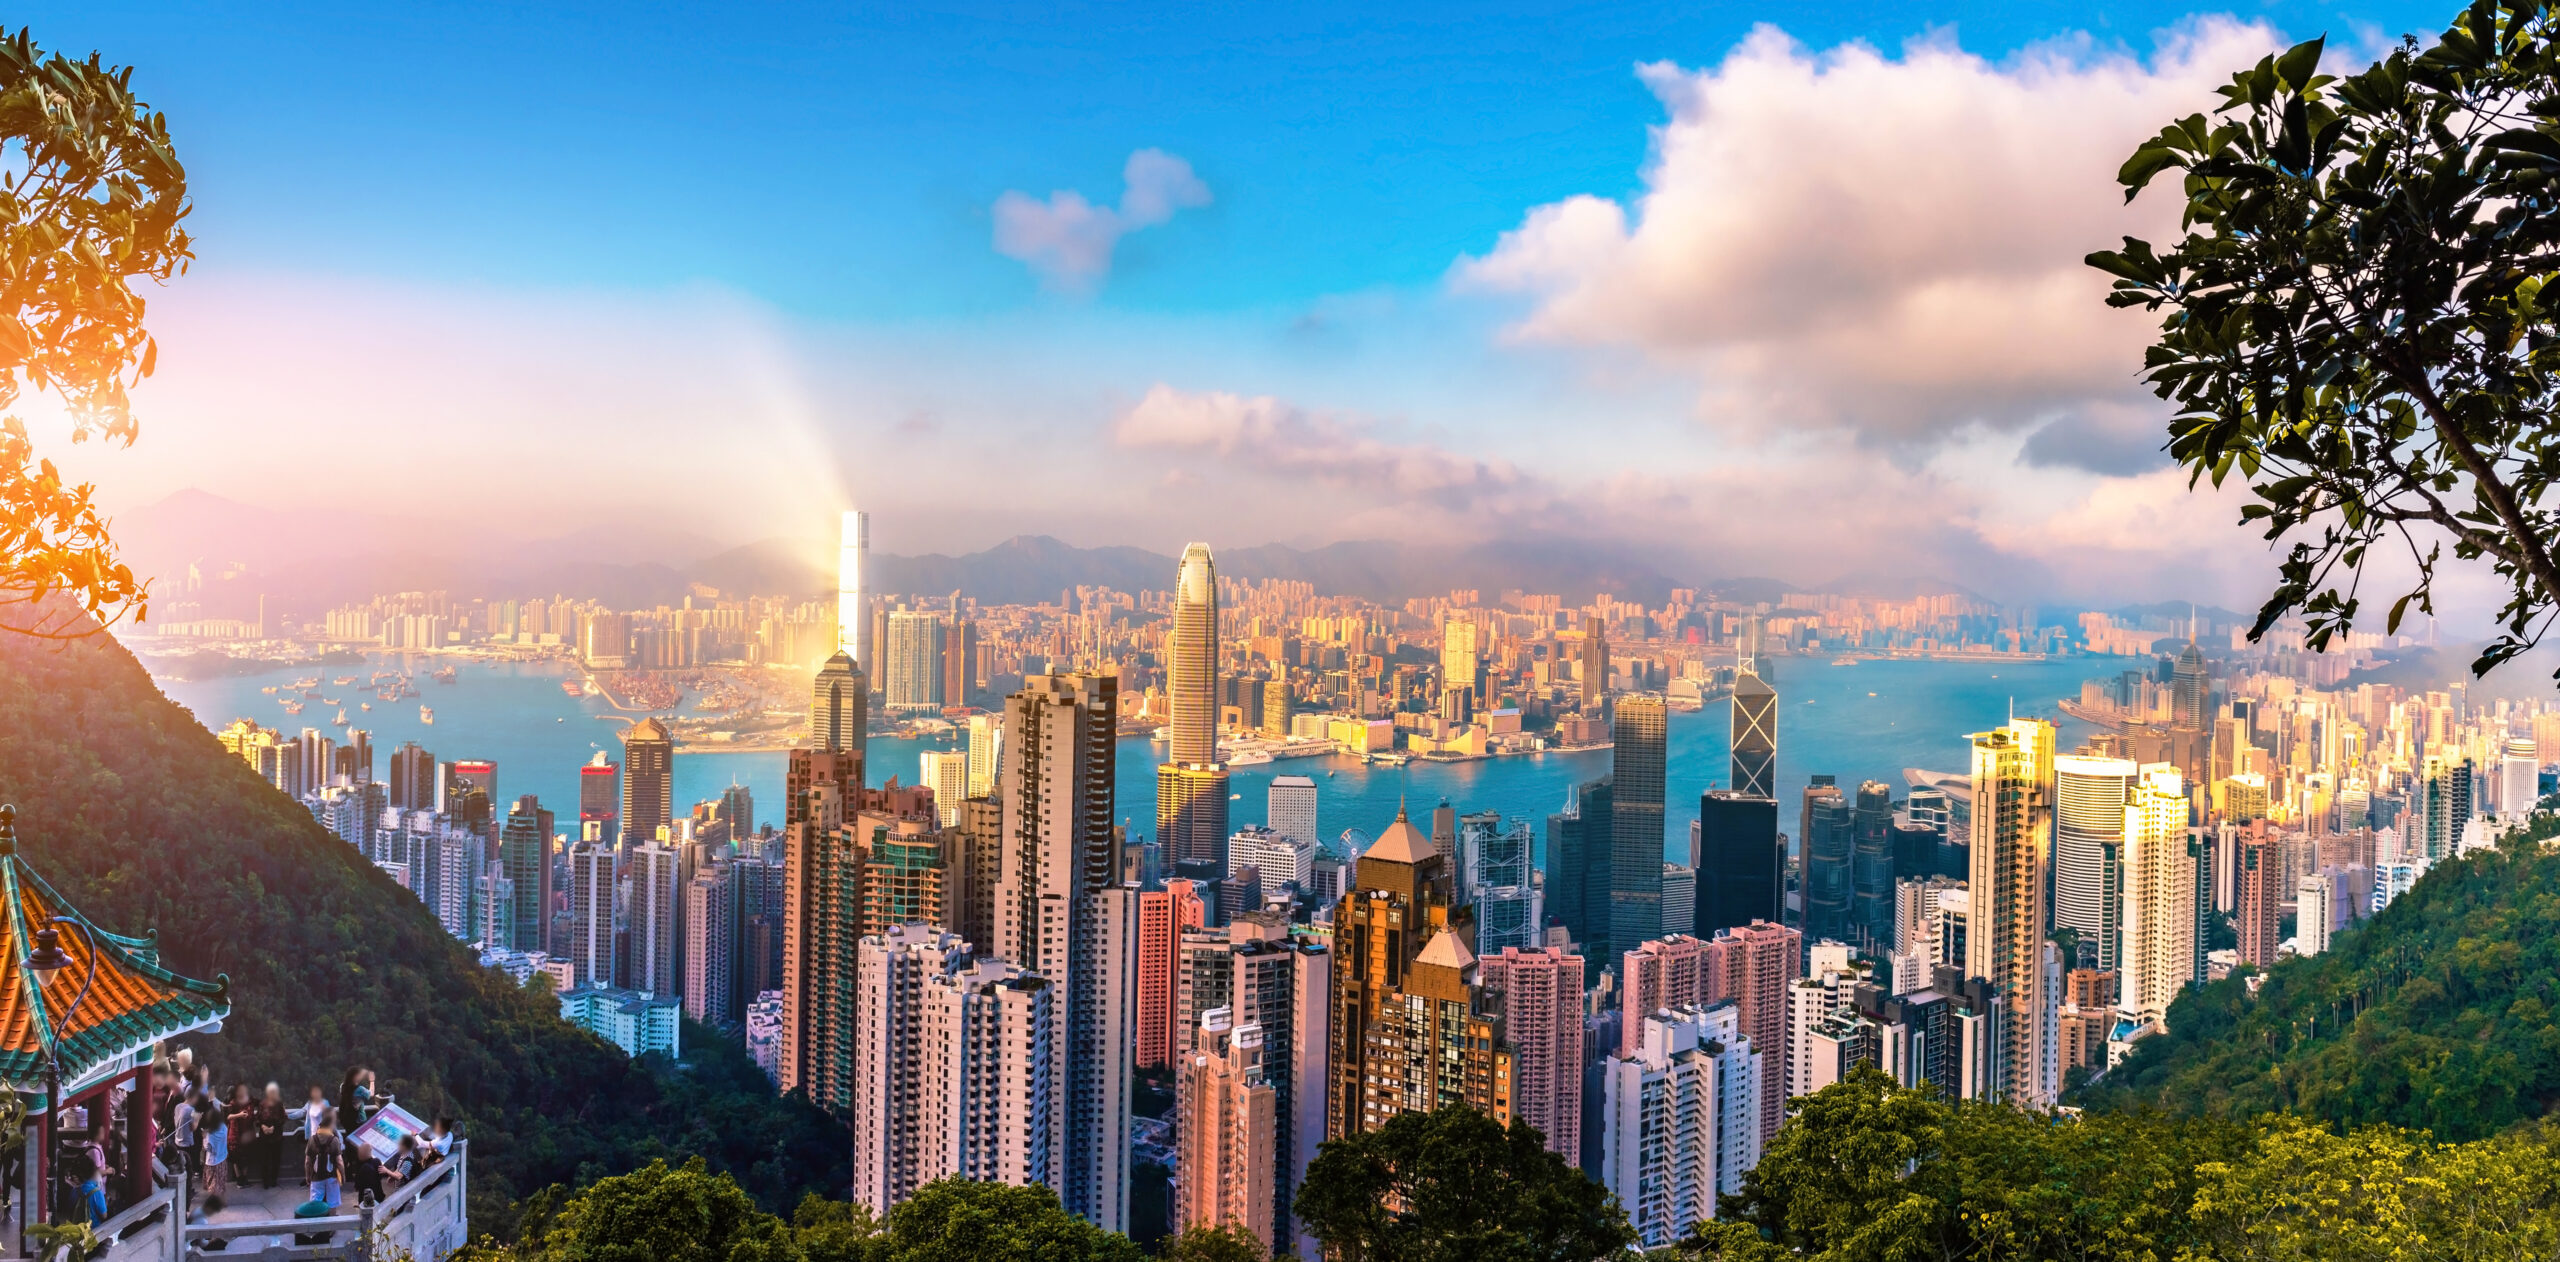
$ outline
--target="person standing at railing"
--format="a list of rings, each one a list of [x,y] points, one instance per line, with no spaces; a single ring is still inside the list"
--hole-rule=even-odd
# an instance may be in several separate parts
[[[318,1127],[305,1146],[305,1174],[311,1188],[311,1200],[325,1205],[333,1212],[341,1205],[341,1176],[343,1164],[343,1145],[329,1119],[323,1116]]]
[[[289,1118],[289,1112],[279,1083],[269,1082],[253,1111],[252,1141],[246,1168],[243,1172],[242,1185],[246,1186],[252,1176],[261,1177],[265,1188],[271,1190],[277,1187]]]
[[[203,1156],[203,1183],[207,1193],[220,1194],[225,1189],[228,1165],[230,1160],[228,1114],[218,1098],[208,1091],[204,1095],[199,1104],[198,1128]]]

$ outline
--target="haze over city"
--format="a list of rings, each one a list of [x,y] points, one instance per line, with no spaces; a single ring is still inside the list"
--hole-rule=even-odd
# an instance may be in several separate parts
[[[1968,6],[1768,15],[1639,5],[1479,22],[1449,11],[1256,14],[1285,57],[1270,61],[1222,42],[1239,15],[940,16],[455,11],[328,23],[141,4],[37,12],[70,44],[113,46],[160,68],[153,102],[192,121],[199,259],[184,283],[152,296],[164,354],[135,399],[149,439],[130,451],[71,453],[126,517],[193,487],[329,535],[393,534],[456,554],[577,533],[692,539],[703,552],[780,536],[822,562],[830,513],[859,497],[886,553],[971,552],[1018,533],[1171,553],[1192,536],[1226,545],[1535,539],[1639,550],[1680,581],[1770,575],[1802,586],[1909,578],[2015,600],[2247,602],[2273,562],[2233,526],[2237,496],[2190,493],[2159,451],[2164,410],[2133,379],[2150,320],[2097,305],[2105,284],[2081,254],[2175,224],[2171,200],[2125,205],[2109,179],[2122,154],[2243,62],[2307,33],[2370,47],[2433,18],[2418,5],[2260,5],[2236,16],[2164,5]],[[475,51],[427,70],[403,55],[422,39]]]

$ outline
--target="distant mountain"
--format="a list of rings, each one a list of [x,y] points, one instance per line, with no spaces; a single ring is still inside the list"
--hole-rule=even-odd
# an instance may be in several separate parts
[[[695,534],[617,522],[531,542],[504,536],[504,522],[426,520],[364,511],[266,510],[190,489],[123,516],[114,524],[130,562],[159,579],[162,598],[181,588],[188,564],[200,564],[209,581],[234,562],[250,571],[226,598],[205,594],[208,616],[245,616],[259,592],[283,609],[307,614],[346,601],[403,589],[560,594],[634,608],[678,601],[698,584],[725,594],[821,597],[834,589],[834,540],[771,538],[725,549]],[[1364,539],[1305,548],[1274,544],[1217,549],[1218,569],[1229,578],[1307,581],[1319,593],[1390,603],[1472,588],[1490,602],[1507,590],[1557,594],[1577,604],[1599,593],[1659,605],[1675,587],[1706,587],[1737,599],[1772,601],[1796,587],[1772,578],[1709,579],[1664,550],[1615,541],[1543,536],[1447,545]],[[1178,563],[1172,554],[1128,546],[1077,547],[1047,535],[1021,535],[972,554],[872,554],[871,588],[887,594],[938,595],[957,590],[988,604],[1052,601],[1066,588],[1101,585],[1123,591],[1168,590]],[[1950,585],[1894,576],[1836,582],[1823,590],[1875,594],[1950,590]]]

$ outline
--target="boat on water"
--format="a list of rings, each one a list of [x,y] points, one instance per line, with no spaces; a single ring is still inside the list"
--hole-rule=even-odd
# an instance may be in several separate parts
[[[436,682],[448,684],[456,682],[457,674],[456,668],[447,665],[433,672],[432,677]]]
[[[419,721],[425,725],[432,725],[434,721],[434,713],[432,708],[422,705],[419,710]]]
[[[369,711],[372,707],[371,703],[360,703],[360,709],[363,711]]]
[[[1254,749],[1231,752],[1226,761],[1231,765],[1256,765],[1269,763],[1274,760],[1272,754],[1265,750]]]
[[[350,725],[350,719],[345,709],[341,708],[336,712],[332,725],[344,727]]]
[[[583,689],[579,681],[571,680],[562,680],[559,685],[564,695],[575,698],[583,695]]]
[[[277,686],[273,685],[263,686],[261,691],[265,694],[271,695],[275,694],[278,690]]]
[[[357,681],[355,676],[350,675],[337,677],[333,679],[333,685],[342,687],[354,685]]]
[[[1830,665],[1837,666],[1852,666],[1858,664],[1858,659],[1848,656],[1843,656],[1834,660]]]

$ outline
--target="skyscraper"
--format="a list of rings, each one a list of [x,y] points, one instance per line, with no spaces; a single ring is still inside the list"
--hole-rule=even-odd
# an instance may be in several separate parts
[[[1176,1129],[1179,1146],[1174,1224],[1177,1230],[1235,1225],[1251,1233],[1266,1253],[1286,1237],[1275,1232],[1278,1140],[1283,1121],[1266,1057],[1264,1032],[1258,1024],[1235,1025],[1230,1009],[1214,1007],[1205,1013],[1180,1067],[1182,1106]]]
[[[1859,787],[1850,819],[1853,845],[1851,924],[1858,943],[1879,957],[1891,947],[1894,928],[1892,894],[1895,870],[1893,846],[1893,809],[1890,787],[1880,782],[1864,781]]]
[[[1606,776],[1576,785],[1561,812],[1548,816],[1548,885],[1546,918],[1564,927],[1573,942],[1587,945],[1607,935],[1611,861],[1614,846],[1612,781]]]
[[[1605,622],[1594,621],[1581,645],[1580,672],[1580,706],[1585,713],[1595,715],[1601,713],[1605,703],[1612,669]]]
[[[624,798],[621,816],[624,841],[632,843],[655,840],[659,829],[673,823],[672,739],[665,725],[654,716],[641,719],[624,732]]]
[[[441,810],[438,764],[433,754],[412,741],[407,741],[394,750],[389,759],[388,803],[391,807],[402,810]]]
[[[1512,1053],[1500,1037],[1498,1018],[1476,1001],[1476,960],[1464,941],[1470,926],[1452,903],[1453,885],[1445,860],[1402,811],[1359,858],[1355,889],[1336,907],[1332,1039],[1328,1068],[1327,1136],[1333,1139],[1377,1129],[1396,1115],[1461,1103],[1506,1124],[1514,1117]]]
[[[1816,774],[1804,791],[1799,838],[1803,857],[1803,929],[1809,940],[1849,941],[1852,893],[1854,833],[1849,807],[1844,794],[1830,774]]]
[[[888,640],[884,647],[882,685],[886,711],[893,714],[938,712],[944,702],[946,624],[938,614],[900,609],[888,617]]]
[[[1258,1237],[1295,1242],[1297,1256],[1315,1258],[1320,1252],[1297,1228],[1291,1211],[1305,1170],[1325,1138],[1332,954],[1321,943],[1291,938],[1279,919],[1248,915],[1221,929],[1196,930],[1183,935],[1177,967],[1176,1058],[1208,1049],[1201,1034],[1211,1009],[1228,1012],[1231,1028],[1257,1027],[1261,1033],[1263,1078],[1273,1087],[1275,1116],[1269,1221],[1249,1224]],[[1176,1077],[1177,1119],[1191,1117],[1195,1083]],[[1193,1208],[1177,1188],[1177,1221],[1191,1223]]]
[[[864,583],[864,572],[867,566],[867,514],[852,509],[842,513],[839,558],[839,583],[837,601],[837,648],[839,653],[848,657],[865,676],[871,673],[873,647],[865,637],[869,622]]]
[[[568,954],[575,968],[576,985],[612,987],[620,981],[616,965],[615,935],[618,852],[611,843],[600,838],[591,824],[588,836],[574,847],[571,854],[571,890],[572,924]]]
[[[1318,829],[1317,804],[1317,786],[1311,777],[1296,775],[1274,776],[1267,789],[1267,822],[1272,829],[1299,842],[1321,846],[1324,841]]]
[[[968,720],[968,775],[967,796],[971,798],[988,798],[994,791],[1003,730],[1001,714],[972,714]]]
[[[2207,729],[2211,724],[2212,690],[2210,669],[2194,641],[2192,637],[2176,660],[2172,673],[2172,724],[2177,727],[2198,730]]]
[[[785,832],[782,985],[785,1012],[777,1051],[779,1087],[786,1092],[800,1090],[821,1108],[839,1111],[852,1107],[856,992],[856,948],[861,936],[861,853],[845,825],[848,789],[838,781],[818,780],[802,791]]]
[[[946,827],[955,826],[967,796],[968,756],[964,750],[926,750],[921,753],[918,784],[932,791],[941,824]]]
[[[1761,1150],[1760,1102],[1768,1058],[1742,1030],[1738,1006],[1729,1003],[1711,1006],[1682,1006],[1642,1017],[1634,1044],[1602,1064],[1601,1165],[1589,1173],[1618,1197],[1643,1248],[1667,1250],[1713,1214],[1719,1194],[1740,1191],[1741,1177],[1755,1165]]]
[[[2170,1003],[2189,985],[2203,979],[2203,939],[2200,935],[2202,883],[2197,848],[2188,836],[2188,806],[2182,778],[2170,765],[2152,764],[2140,768],[2139,780],[2124,813],[2124,910],[2121,996],[2124,1010],[2140,1022],[2164,1028]]]
[[[535,795],[524,795],[516,801],[504,824],[501,841],[501,869],[512,884],[508,946],[521,951],[552,951],[549,935],[553,885],[552,839],[555,820],[552,812],[542,808]]]
[[[1466,870],[1464,883],[1475,916],[1477,949],[1488,954],[1513,946],[1525,949],[1540,945],[1543,939],[1542,892],[1533,865],[1533,833],[1528,820],[1505,821],[1498,812],[1486,811],[1460,817],[1458,853]]]
[[[2233,835],[2237,845],[2234,917],[2239,961],[2263,972],[2275,964],[2280,944],[2280,904],[2288,890],[2283,875],[2282,842],[2263,820],[2253,822]]]
[[[1737,792],[1775,800],[1777,732],[1777,692],[1754,671],[1737,671],[1732,694],[1730,722],[1730,744],[1731,788]]]
[[[694,873],[681,901],[684,920],[683,1004],[687,1016],[717,1028],[729,1026],[737,1002],[732,989],[737,975],[736,949],[740,939],[737,913],[740,905],[733,862],[722,860],[703,865]]]
[[[1209,546],[1195,542],[1186,547],[1176,576],[1174,612],[1165,643],[1167,692],[1170,704],[1167,761],[1158,770],[1157,834],[1167,859],[1178,874],[1203,881],[1221,880],[1227,872],[1228,778],[1217,749],[1219,710],[1219,630],[1217,580]]]
[[[1055,1186],[1066,1208],[1112,1231],[1126,1228],[1129,1202],[1127,1135],[1136,1008],[1137,890],[1120,885],[1121,839],[1114,825],[1117,676],[1056,674],[1031,679],[1005,703],[1007,743],[1001,775],[1002,849],[995,904],[998,955],[1056,985],[1059,1016],[1051,1095],[1064,1176]]]
[[[1065,1193],[1064,1139],[1054,1110],[1061,996],[1055,983],[999,959],[974,956],[959,937],[926,925],[909,925],[860,939],[858,965],[860,1004],[866,1014],[853,1055],[865,1069],[848,1108],[854,1134],[853,1199],[881,1217],[925,1184],[949,1177],[1022,1186],[1037,1183]]]
[[[2124,900],[2122,870],[2127,813],[2138,769],[2133,761],[2118,758],[2073,755],[2054,758],[2054,820],[2052,870],[2052,928],[2073,931],[2079,944],[2077,960],[2065,960],[2066,968],[2088,967],[2111,971],[2119,967]]]
[[[808,743],[811,750],[848,754],[859,760],[866,751],[869,692],[868,676],[848,653],[840,651],[829,658],[815,676]]]
[[[1545,1138],[1548,1150],[1577,1163],[1582,1147],[1583,1021],[1585,958],[1554,947],[1508,947],[1479,957],[1479,982],[1484,993],[1500,996],[1501,1034],[1513,1050],[1513,1095],[1515,1116],[1537,1128]]]
[[[2045,1016],[2059,1001],[2047,978],[2045,892],[2051,845],[2055,729],[2049,722],[2015,718],[2004,727],[1972,735],[1972,808],[1966,973],[1996,986],[2004,1009],[1992,1075],[2002,1097],[2024,1108],[2041,1108],[2051,1104],[2055,1085],[2048,1081],[2050,1022]]]
[[[1206,917],[1202,901],[1189,880],[1177,878],[1164,882],[1163,888],[1143,890],[1138,896],[1137,1008],[1134,1062],[1142,1070],[1174,1066],[1178,1057],[1177,997],[1180,944],[1185,932],[1203,927]]]
[[[1667,708],[1661,696],[1632,694],[1617,702],[1613,724],[1611,850],[1606,938],[1591,944],[1592,959],[1614,962],[1614,951],[1626,949],[1661,933],[1661,865],[1663,861],[1667,744]]]
[[[1777,803],[1772,799],[1731,790],[1711,790],[1701,794],[1699,862],[1696,875],[1697,903],[1692,932],[1703,938],[1758,922],[1782,923],[1784,910],[1784,854],[1777,827]]]
[[[610,844],[618,839],[618,822],[620,806],[620,770],[605,751],[599,749],[588,763],[580,768],[579,781],[580,794],[578,819],[583,836],[585,825],[592,822],[603,824],[603,840]]]
[[[1479,686],[1480,661],[1479,628],[1472,620],[1454,617],[1444,622],[1440,659],[1442,691],[1464,693],[1472,700]]]
[[[628,987],[659,998],[682,998],[682,959],[680,945],[685,926],[681,901],[687,879],[683,854],[673,842],[648,841],[628,848],[631,885],[627,918],[630,970],[623,983]]]

